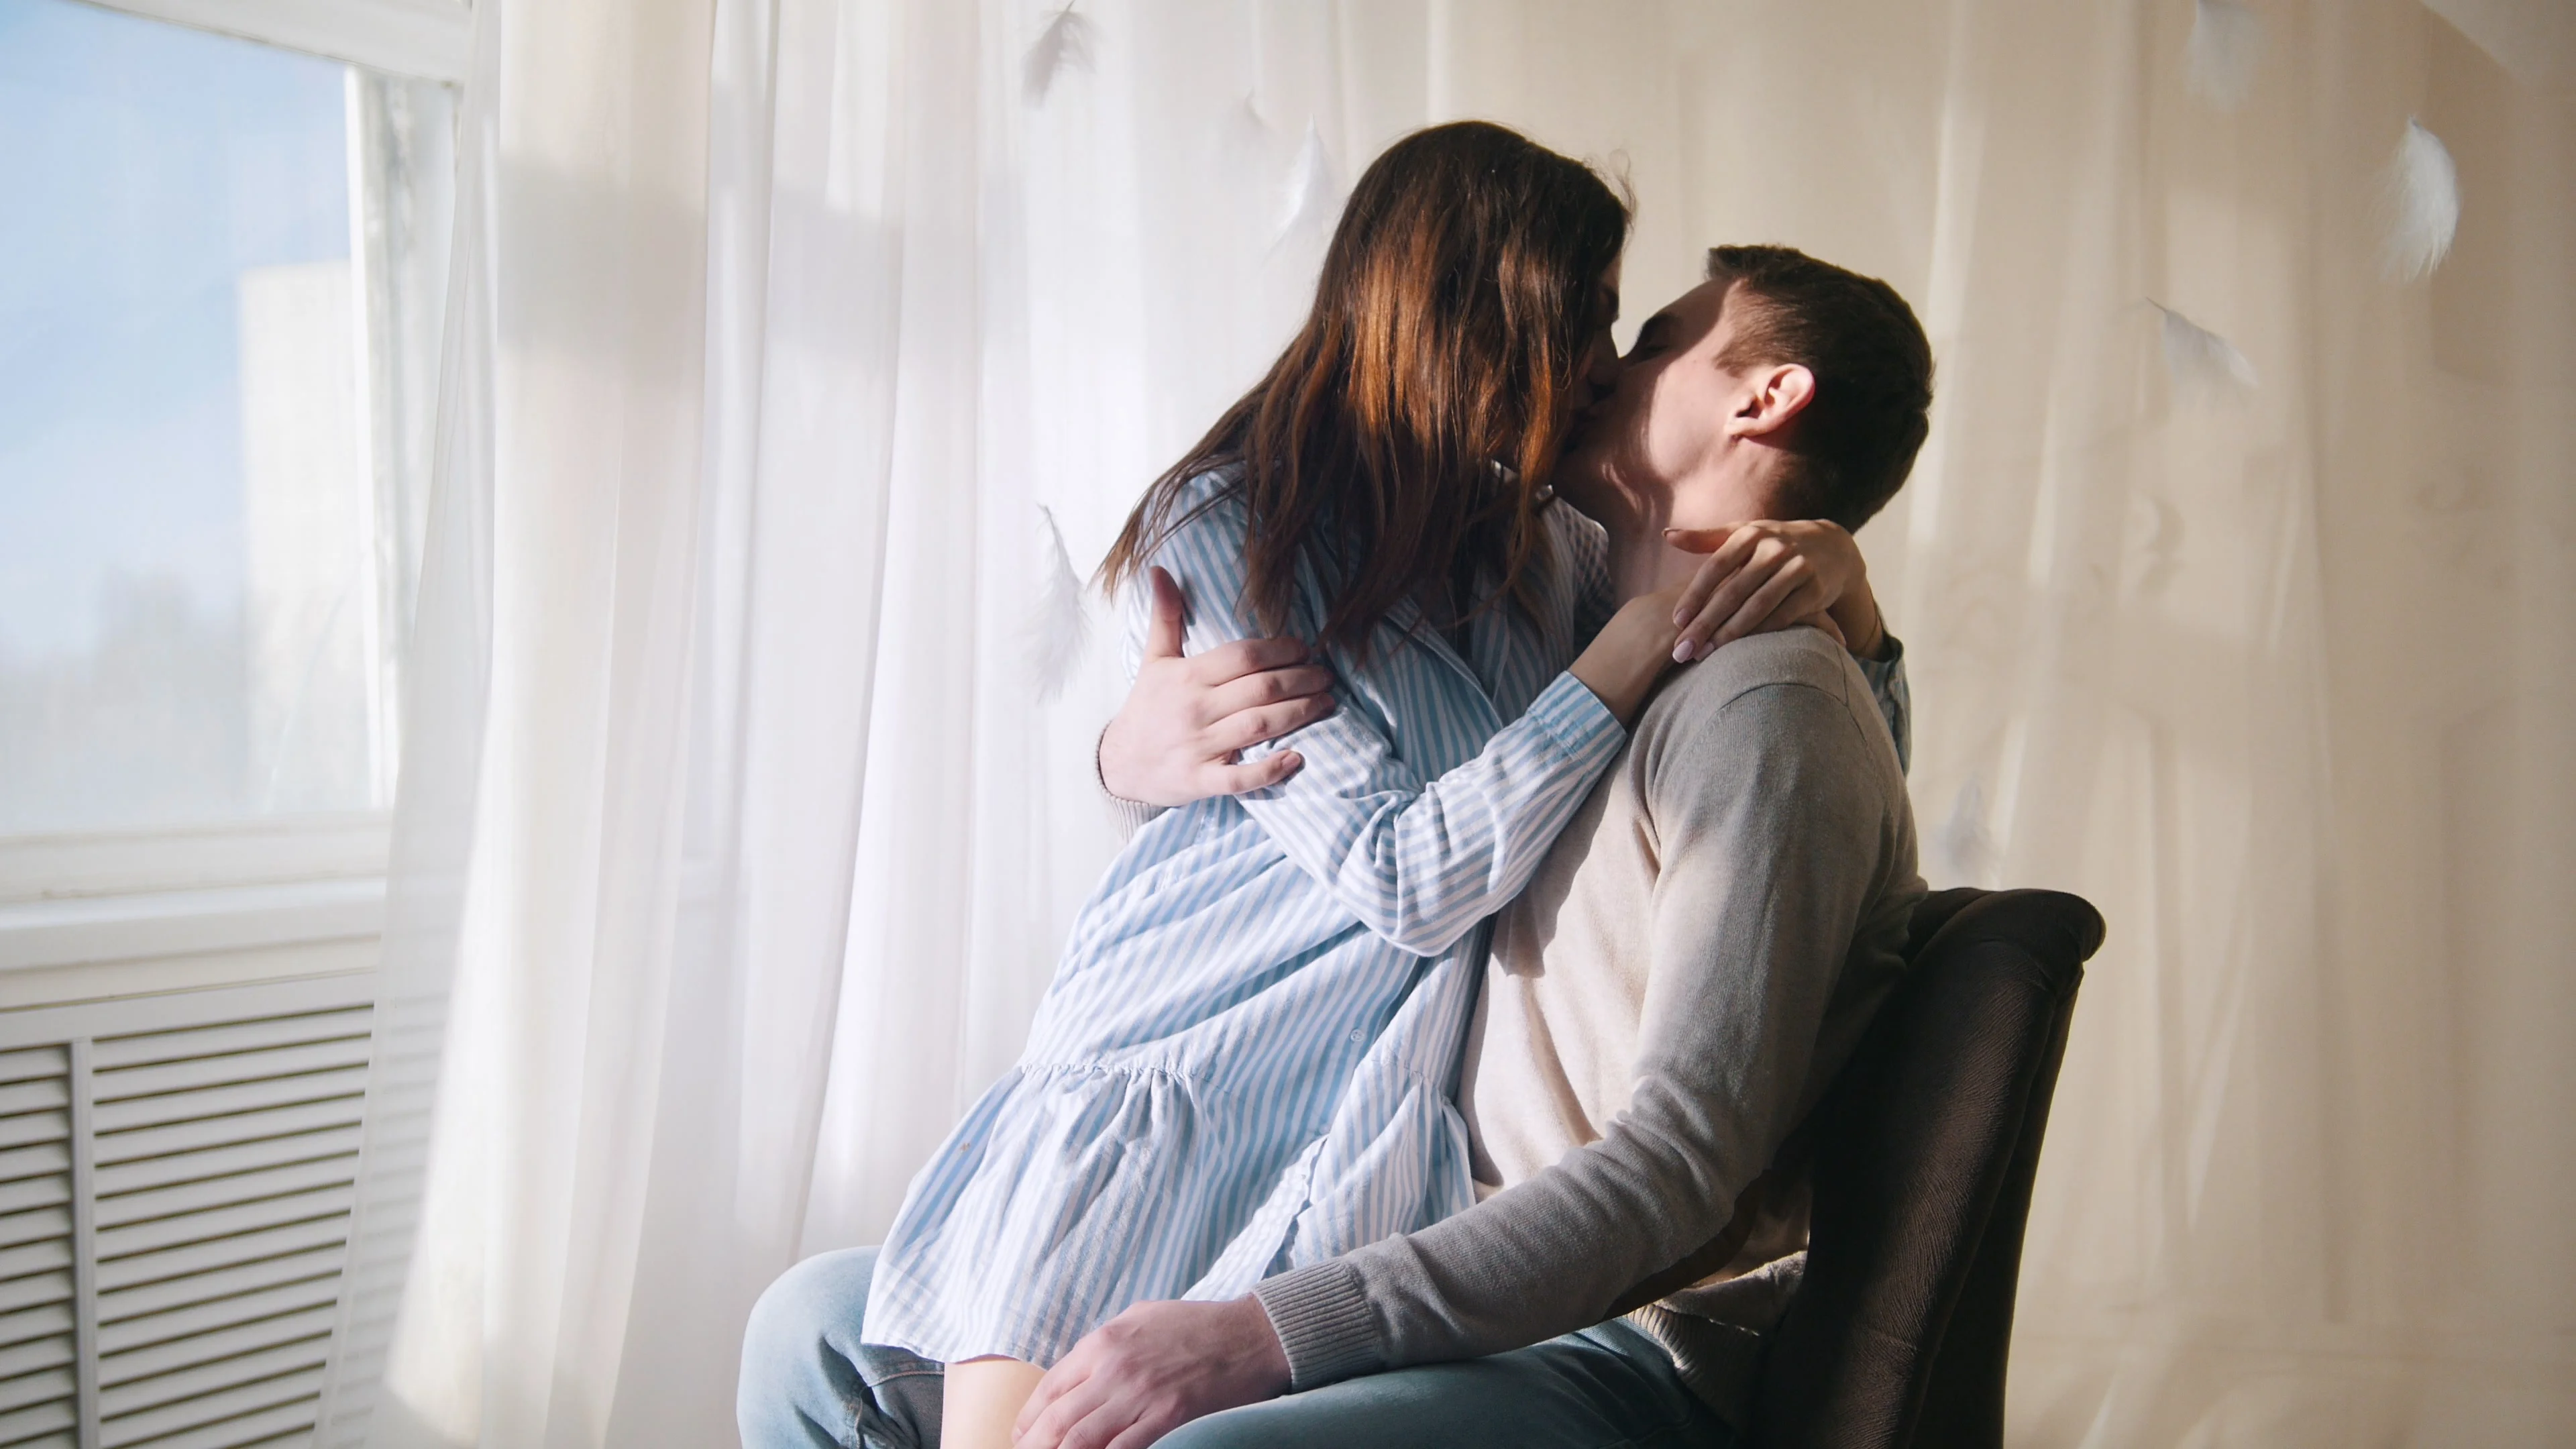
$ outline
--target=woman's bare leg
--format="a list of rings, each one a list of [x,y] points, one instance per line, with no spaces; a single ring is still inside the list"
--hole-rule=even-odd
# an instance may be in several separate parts
[[[1015,1418],[1045,1373],[1034,1364],[1003,1357],[986,1357],[950,1363],[945,1372],[941,1449],[1010,1449]]]

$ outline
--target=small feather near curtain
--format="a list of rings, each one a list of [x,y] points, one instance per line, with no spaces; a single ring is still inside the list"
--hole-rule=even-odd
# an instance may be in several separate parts
[[[2100,902],[2113,928],[2078,1011],[2024,1258],[2010,1436],[2025,1445],[2533,1443],[2576,1439],[2576,1149],[2568,878],[2576,878],[2576,272],[2576,38],[2549,0],[1951,0],[1416,1],[1307,7],[1241,0],[478,0],[433,531],[419,608],[365,1176],[321,1443],[509,1448],[728,1443],[739,1325],[759,1288],[802,1253],[873,1240],[956,1115],[1015,1055],[1066,926],[1115,844],[1093,801],[1089,741],[1121,690],[1108,607],[1074,593],[1141,487],[1261,371],[1295,319],[1347,185],[1386,141],[1425,121],[1487,115],[1627,172],[1640,201],[1625,277],[1629,325],[1692,284],[1709,243],[1783,240],[1892,280],[1924,316],[1942,369],[1933,437],[1911,486],[1862,539],[1915,673],[1917,813],[1934,882],[2064,886]]]

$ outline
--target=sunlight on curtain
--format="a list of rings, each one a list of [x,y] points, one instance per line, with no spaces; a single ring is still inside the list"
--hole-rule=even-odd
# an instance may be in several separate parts
[[[1026,59],[1057,7],[1032,0],[482,0],[481,60],[467,98],[444,446],[422,598],[368,1180],[327,1443],[573,1445],[729,1443],[733,1355],[748,1302],[798,1254],[873,1239],[956,1114],[1014,1055],[1065,926],[1114,846],[1090,796],[1089,738],[1118,695],[1104,609],[1064,696],[1041,703],[1030,658],[1049,508],[1087,569],[1144,483],[1259,372],[1297,314],[1342,186],[1390,138],[1425,121],[1482,114],[1625,169],[1639,192],[1627,325],[1691,283],[1707,243],[1782,240],[1890,279],[1918,305],[1942,365],[1934,433],[1914,483],[1862,540],[1915,669],[1917,806],[1933,881],[2056,886],[2087,894],[2112,923],[2077,1016],[2032,1219],[2014,1364],[2013,1439],[2030,1445],[2526,1444],[2576,1438],[2576,1130],[2558,1107],[2576,1090],[2575,872],[2576,544],[2576,40],[2547,3],[2268,3],[2239,110],[2186,87],[2192,3],[1228,3],[1084,0],[1089,45],[1043,76]],[[2464,199],[2457,247],[2430,281],[2391,281],[2379,262],[2384,172],[2412,115],[2450,147]],[[2241,349],[2254,384],[2185,388],[2166,373],[2161,304]]]

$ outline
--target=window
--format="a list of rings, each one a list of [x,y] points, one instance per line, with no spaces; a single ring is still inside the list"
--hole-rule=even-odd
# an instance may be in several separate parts
[[[0,1227],[0,1444],[249,1446],[309,1441],[332,1353],[368,1065],[404,634],[425,503],[452,192],[452,97],[470,17],[434,0],[0,0],[0,423]]]
[[[452,91],[442,83],[63,0],[0,0],[0,185],[13,200],[0,214],[0,901],[91,896],[376,870],[398,752],[400,669],[429,459],[452,177]],[[400,52],[365,4],[349,5],[345,55]],[[188,17],[257,35],[267,18],[259,4],[212,8],[198,0]],[[293,43],[323,46],[305,5]]]

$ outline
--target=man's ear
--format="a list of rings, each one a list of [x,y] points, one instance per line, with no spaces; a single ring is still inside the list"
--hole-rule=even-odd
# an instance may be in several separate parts
[[[1809,406],[1815,395],[1816,383],[1811,370],[1802,364],[1784,363],[1765,366],[1752,373],[1729,421],[1728,433],[1741,437],[1759,437],[1775,434],[1790,424]]]

